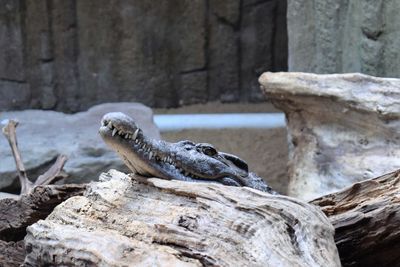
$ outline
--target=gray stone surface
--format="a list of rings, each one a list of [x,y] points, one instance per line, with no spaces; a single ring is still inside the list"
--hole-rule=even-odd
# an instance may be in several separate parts
[[[288,0],[288,22],[289,48],[289,71],[296,71],[322,73],[333,73],[360,72],[371,75],[389,77],[400,77],[400,54],[397,50],[400,46],[400,36],[398,32],[400,25],[400,17],[398,13],[400,6],[400,1],[368,0],[355,0],[351,1],[335,0]]]
[[[271,38],[274,34],[275,18],[274,14],[279,1],[243,1],[244,3],[242,19],[241,50],[241,82],[242,86],[246,86],[248,90],[243,90],[242,94],[246,99],[255,100],[259,100],[263,99],[262,93],[259,89],[258,80],[253,78],[260,76],[265,70],[265,66],[270,66],[271,71],[274,71],[272,54],[273,48],[273,38]]]
[[[237,101],[240,97],[240,59],[238,56],[240,52],[240,20],[241,13],[240,10],[240,1],[232,0],[225,1],[209,1],[209,51],[209,59],[208,63],[209,77],[209,99],[218,99],[219,97],[223,100],[229,102]]]
[[[23,33],[18,29],[21,29],[23,21],[22,15],[20,11],[21,10],[20,1],[10,0],[5,0],[0,2],[0,51],[0,78],[16,82],[25,80],[25,74],[22,70],[24,65],[23,58]]]
[[[17,129],[17,138],[23,161],[31,179],[35,179],[47,169],[58,154],[64,154],[69,157],[64,169],[69,176],[68,182],[85,182],[96,179],[100,173],[112,167],[123,170],[127,170],[114,151],[108,149],[98,134],[98,130],[102,116],[106,113],[114,111],[121,111],[135,118],[146,134],[154,138],[160,139],[159,131],[153,122],[151,109],[139,104],[129,103],[100,104],[86,111],[71,115],[50,111],[31,110],[0,113],[0,121],[7,119],[17,119],[20,123]],[[0,139],[0,192],[5,188],[9,191],[15,191],[18,187],[15,164],[6,138],[2,135]]]
[[[198,0],[137,1],[75,0],[40,0],[34,1],[6,0],[0,2],[0,79],[1,89],[0,110],[31,108],[53,109],[68,112],[82,111],[95,104],[106,102],[137,101],[155,107],[168,107],[214,100],[232,101],[247,100],[258,100],[262,98],[256,83],[258,75],[263,71],[278,71],[287,69],[287,46],[285,20],[286,0],[254,1],[240,1],[234,0],[220,1]],[[13,102],[15,89],[23,86],[23,97]]]
[[[288,190],[289,195],[308,200],[336,191],[357,182],[376,177],[400,169],[400,79],[379,78],[360,74],[342,74],[322,75],[303,73],[264,73],[260,78],[260,82],[266,95],[270,98],[274,105],[285,112],[287,120],[289,143],[289,155],[288,174],[290,180]]]

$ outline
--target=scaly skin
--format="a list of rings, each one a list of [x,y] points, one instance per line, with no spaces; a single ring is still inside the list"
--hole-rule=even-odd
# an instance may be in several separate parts
[[[147,138],[132,118],[119,112],[104,114],[99,132],[104,141],[115,151],[117,152],[127,166],[135,173],[148,177],[157,177],[170,180],[199,181],[216,182],[231,186],[246,186],[260,190],[265,192],[274,193],[270,187],[259,177],[255,174],[248,171],[247,163],[233,155],[217,151],[212,145],[204,143],[196,144],[190,141],[182,141],[175,143],[171,143],[161,140],[155,140]]]

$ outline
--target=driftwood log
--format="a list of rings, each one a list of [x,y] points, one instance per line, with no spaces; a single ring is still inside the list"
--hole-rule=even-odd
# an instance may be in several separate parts
[[[47,185],[34,187],[30,194],[22,195],[19,199],[7,198],[0,200],[0,266],[20,266],[23,262],[25,257],[25,253],[23,240],[26,234],[26,227],[36,222],[41,219],[45,219],[53,210],[59,204],[70,197],[82,194],[87,185]]]
[[[63,155],[58,156],[54,164],[44,173],[37,178],[34,182],[30,181],[27,175],[18,146],[16,134],[17,121],[9,120],[2,129],[3,133],[8,141],[14,157],[17,171],[21,187],[21,195],[5,194],[1,194],[0,203],[0,266],[20,266],[23,262],[25,258],[25,248],[23,240],[26,234],[26,227],[36,222],[41,219],[44,219],[53,211],[54,207],[70,197],[80,195],[84,192],[86,185],[48,185],[65,177],[63,170],[67,157]]]
[[[226,187],[221,185],[160,180],[155,178],[146,180],[138,176],[130,177],[115,170],[101,176],[102,182],[91,183],[84,197],[74,197],[58,206],[48,218],[28,227],[27,248],[30,252],[25,259],[25,266],[35,266],[38,262],[49,264],[79,264],[88,263],[105,266],[158,264],[165,265],[278,266],[339,266],[334,246],[331,242],[332,229],[325,217],[320,215],[319,208],[327,215],[336,232],[335,240],[343,266],[400,266],[400,171],[355,184],[348,189],[322,197],[311,202],[314,207],[297,200],[282,196],[273,196],[247,188]]]
[[[293,266],[305,264],[309,266],[334,266],[339,265],[332,255],[334,249],[330,243],[332,232],[329,222],[313,207],[296,200],[282,196],[272,196],[249,189],[207,184],[196,184],[155,179],[144,180],[137,176],[132,178],[118,172],[102,175],[104,181],[90,184],[84,196],[72,198],[58,206],[45,221],[40,221],[28,228],[26,266],[34,266],[38,264],[78,264],[89,263],[116,266],[125,264],[148,265],[150,260],[157,264],[233,265],[237,263],[248,265]],[[399,266],[400,256],[400,171],[374,179],[358,183],[340,192],[322,197],[311,202],[321,208],[335,228],[335,240],[343,266]],[[26,221],[24,226],[1,224],[0,236],[9,242],[0,241],[0,262],[17,267],[25,257],[24,247],[18,236],[8,234],[31,224]],[[302,262],[303,258],[327,245],[330,255],[323,264],[315,260]],[[28,209],[26,218],[44,219],[46,215],[35,205]],[[22,212],[0,211],[0,214],[9,214],[7,219],[1,218],[0,222],[22,220],[16,215]],[[36,187],[32,192],[48,199],[57,199],[47,195],[51,190]],[[24,195],[19,201],[3,200],[12,203],[17,207],[22,207],[21,202],[29,202]],[[318,238],[318,243],[312,246],[307,243]],[[63,202],[61,198],[54,201],[54,205]],[[322,251],[317,257],[326,256]],[[83,186],[77,193],[82,194]]]
[[[161,180],[154,178],[146,180],[138,176],[131,176],[112,170],[100,177],[101,182],[92,182],[84,196],[73,197],[56,207],[46,220],[41,220],[27,228],[25,266],[49,265],[131,266],[341,266],[333,238],[334,230],[324,214],[315,206],[289,197],[272,195],[248,188],[229,187],[217,184]]]
[[[329,218],[335,229],[335,240],[343,266],[384,267],[400,266],[400,170],[371,180],[369,180],[357,183],[346,189],[337,193],[324,196],[313,201],[311,203],[320,206],[323,211]]]

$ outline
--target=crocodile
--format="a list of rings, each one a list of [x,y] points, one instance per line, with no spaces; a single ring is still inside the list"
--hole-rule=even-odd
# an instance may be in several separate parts
[[[174,143],[148,138],[132,118],[125,114],[120,112],[112,112],[104,115],[101,121],[99,133],[106,144],[118,154],[131,171],[145,177],[156,177],[164,179],[198,182],[204,181],[208,182],[219,183],[230,186],[245,186],[273,194],[275,193],[263,180],[253,172],[249,172],[247,162],[234,155],[218,151],[215,147],[207,143],[196,143],[187,140]]]

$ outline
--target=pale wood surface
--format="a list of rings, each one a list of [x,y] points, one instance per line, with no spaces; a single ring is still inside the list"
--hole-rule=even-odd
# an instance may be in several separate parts
[[[131,177],[119,172],[112,170],[107,174],[103,174],[100,182],[91,183],[85,195],[71,198],[55,208],[49,217],[27,228],[26,244],[30,249],[25,262],[26,266],[35,266],[40,258],[42,264],[70,265],[91,264],[97,266],[147,266],[151,265],[166,266],[322,266],[341,266],[333,238],[334,229],[318,207],[306,203],[289,197],[272,195],[248,188],[231,187],[215,184],[160,180],[155,178],[146,180],[137,176]]]

